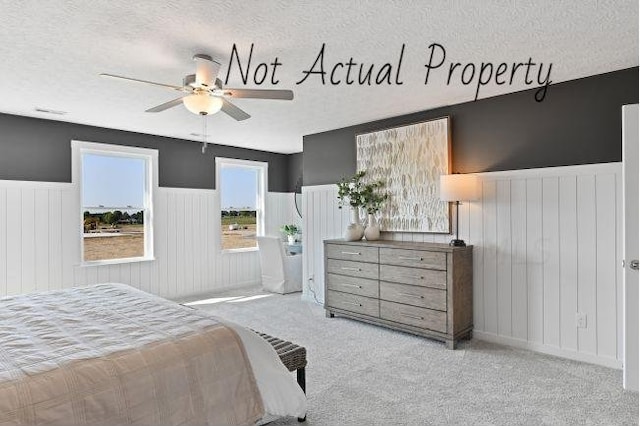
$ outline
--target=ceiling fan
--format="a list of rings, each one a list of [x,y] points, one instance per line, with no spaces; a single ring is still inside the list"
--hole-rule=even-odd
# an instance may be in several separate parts
[[[205,116],[221,111],[238,121],[246,120],[251,116],[229,101],[230,98],[245,98],[283,100],[293,100],[293,92],[289,90],[243,89],[223,88],[222,81],[217,77],[221,67],[220,63],[214,60],[209,55],[197,54],[192,58],[196,63],[196,74],[185,75],[182,86],[161,83],[104,73],[99,75],[103,77],[152,85],[170,89],[183,93],[180,97],[146,110],[150,113],[157,113],[182,104],[192,113]]]

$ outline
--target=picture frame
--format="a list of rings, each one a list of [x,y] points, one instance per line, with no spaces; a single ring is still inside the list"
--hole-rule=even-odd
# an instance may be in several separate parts
[[[423,121],[356,134],[357,171],[366,170],[365,181],[370,182],[381,180],[385,182],[385,190],[389,194],[389,198],[379,218],[380,230],[388,232],[412,232],[446,234],[451,234],[451,214],[450,203],[439,200],[439,182],[441,174],[450,174],[452,161],[451,156],[451,121],[449,115]]]

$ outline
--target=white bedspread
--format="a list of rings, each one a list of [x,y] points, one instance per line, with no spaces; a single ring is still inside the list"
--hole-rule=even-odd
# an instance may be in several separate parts
[[[37,424],[176,424],[252,424],[266,412],[281,415],[303,416],[306,409],[304,395],[268,343],[250,331],[231,324],[227,327],[205,313],[187,308],[121,284],[103,284],[94,286],[44,293],[11,297],[0,300],[0,425]]]
[[[276,352],[268,342],[252,331],[227,321],[219,320],[226,325],[234,329],[242,340],[252,366],[258,387],[262,396],[266,413],[275,416],[292,416],[300,418],[305,417],[307,411],[306,396],[297,383],[293,375],[281,362]]]

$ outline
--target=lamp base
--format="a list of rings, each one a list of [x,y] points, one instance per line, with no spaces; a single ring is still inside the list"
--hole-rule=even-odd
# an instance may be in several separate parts
[[[454,239],[449,242],[449,244],[450,246],[455,247],[466,247],[466,244],[464,240],[458,239]]]

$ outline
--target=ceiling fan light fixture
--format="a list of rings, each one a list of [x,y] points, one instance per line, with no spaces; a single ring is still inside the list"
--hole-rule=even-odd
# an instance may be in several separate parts
[[[216,113],[221,109],[223,102],[221,98],[215,96],[211,96],[205,93],[198,94],[193,94],[183,97],[183,103],[190,112],[200,115],[208,115]]]
[[[208,55],[202,54],[197,54],[193,58],[196,63],[196,73],[185,75],[181,86],[128,77],[112,74],[102,73],[101,76],[123,81],[132,82],[170,89],[181,93],[180,97],[150,108],[144,112],[151,113],[159,113],[183,104],[189,111],[197,115],[206,116],[221,111],[237,121],[242,121],[250,118],[250,115],[225,98],[245,98],[277,100],[293,100],[294,96],[292,90],[256,89],[237,89],[224,88],[222,81],[218,78],[221,64]]]

